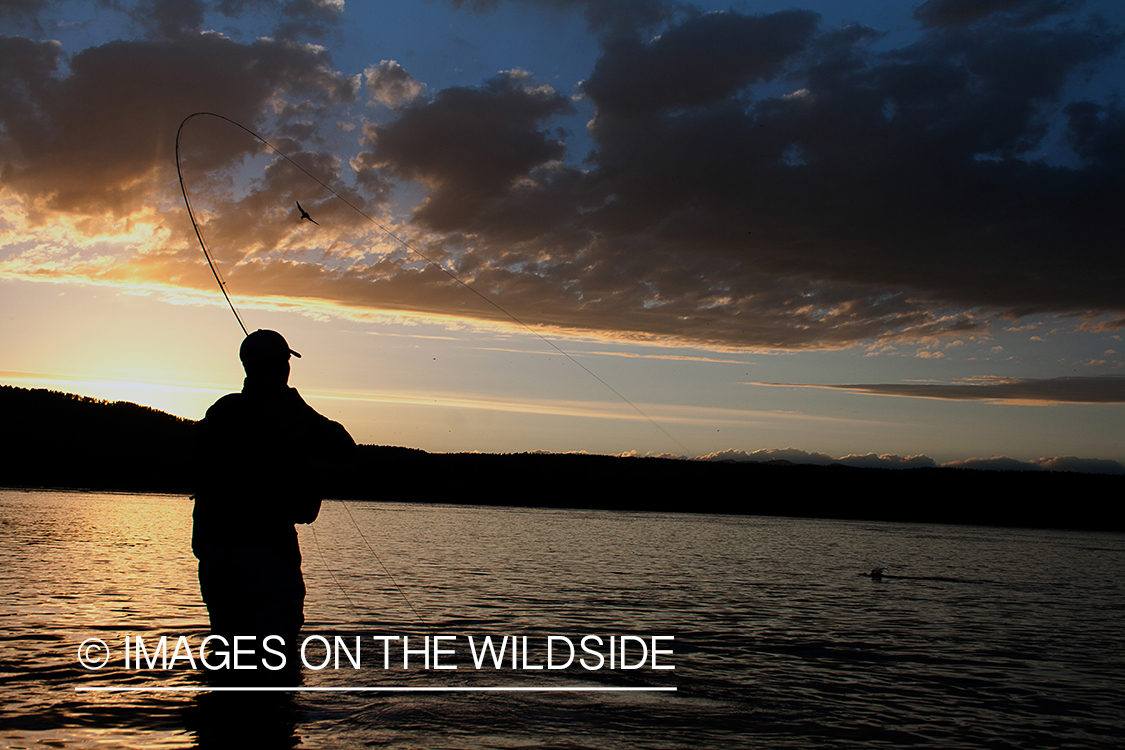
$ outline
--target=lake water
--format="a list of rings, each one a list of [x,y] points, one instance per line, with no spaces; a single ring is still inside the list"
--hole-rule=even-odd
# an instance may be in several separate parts
[[[190,499],[174,496],[5,491],[0,491],[0,745],[12,747],[179,747],[237,745],[252,736],[256,747],[359,748],[990,747],[1121,747],[1125,720],[1125,535],[773,518],[329,501],[314,527],[300,527],[307,589],[305,634],[362,636],[362,666],[302,670],[299,687],[675,687],[676,692],[204,692],[212,678],[180,660],[172,670],[124,668],[123,637],[199,643],[208,631],[190,550]],[[581,636],[672,636],[659,660],[675,670],[625,670],[473,668],[466,637],[529,636],[531,666],[543,661],[542,644],[548,635]],[[447,635],[454,670],[425,669],[416,655],[410,669],[385,665],[374,635],[410,637],[411,649],[427,635]],[[91,637],[105,640],[113,658],[95,672],[78,664],[78,646]],[[188,687],[185,692],[80,692],[75,687]],[[896,577],[879,581],[857,575],[877,565]]]

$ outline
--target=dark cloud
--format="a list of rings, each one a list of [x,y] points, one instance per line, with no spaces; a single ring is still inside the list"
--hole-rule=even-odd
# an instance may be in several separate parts
[[[206,6],[202,0],[148,0],[138,3],[129,9],[128,13],[133,20],[148,30],[151,35],[170,39],[174,39],[184,35],[198,33],[202,27]]]
[[[725,98],[754,82],[772,80],[787,59],[804,48],[811,37],[819,17],[810,11],[789,11],[768,16],[746,16],[730,13],[709,13],[686,21],[647,43],[633,35],[609,40],[584,89],[598,107],[599,114],[624,117],[649,116],[660,110],[705,105]]]
[[[0,70],[4,73],[0,78],[0,114],[7,129],[18,123],[32,124],[37,117],[41,101],[48,95],[54,84],[54,75],[62,58],[61,46],[56,41],[45,41],[39,42],[17,37],[0,37]]]
[[[379,173],[379,165],[370,151],[365,151],[350,159],[350,165],[356,176],[356,181],[373,198],[380,202],[386,201],[395,185],[394,180]]]
[[[107,212],[121,216],[150,204],[153,193],[164,186],[173,166],[172,148],[178,122],[194,111],[215,110],[251,127],[263,117],[266,103],[288,95],[341,102],[355,97],[352,82],[333,71],[328,54],[310,47],[266,39],[244,46],[217,35],[200,35],[173,41],[132,42],[119,41],[81,51],[69,57],[69,75],[55,76],[59,52],[51,43],[33,43],[23,39],[0,38],[0,61],[3,67],[0,149],[4,187],[22,196],[32,211],[44,217],[51,212],[97,215]],[[217,140],[198,150],[199,141],[184,140],[187,160],[198,153],[202,161],[191,162],[200,168],[213,168],[258,148],[241,135],[237,140]]]
[[[24,27],[39,32],[43,31],[37,21],[38,14],[48,6],[49,0],[0,0],[0,21],[13,26]]]
[[[597,112],[588,128],[595,147],[583,171],[544,163],[562,148],[535,129],[534,144],[519,146],[541,117],[525,117],[517,134],[483,118],[467,140],[446,116],[431,131],[422,107],[381,130],[403,138],[385,145],[394,174],[438,186],[417,217],[425,226],[446,231],[449,247],[463,250],[464,272],[487,269],[493,288],[518,309],[534,310],[538,322],[731,346],[800,347],[843,346],[860,340],[981,331],[995,315],[1121,311],[1125,261],[1117,249],[1125,222],[1112,206],[1125,203],[1125,186],[1111,165],[1121,152],[1121,117],[1112,107],[1059,101],[1067,81],[1118,48],[1118,36],[1071,25],[1048,28],[935,29],[908,46],[882,52],[872,48],[880,34],[855,25],[812,36],[816,17],[800,11],[753,17],[731,12],[689,18],[648,42],[610,37],[585,90]],[[1069,140],[1086,165],[1066,168],[1031,157],[1047,140],[1051,117],[1067,111]],[[486,90],[451,90],[451,100],[489,100]],[[427,156],[427,145],[440,153],[452,132],[457,153]],[[757,83],[787,80],[785,89],[761,89]],[[520,156],[505,169],[504,148]]]
[[[730,449],[700,456],[697,460],[712,461],[756,462],[785,461],[792,463],[820,465],[829,465],[835,462],[836,458],[821,452],[808,452],[790,447],[785,449],[761,449],[751,452],[735,449]]]
[[[1071,456],[1063,457],[1041,458],[1034,462],[1040,470],[1061,471],[1066,471],[1096,474],[1125,474],[1125,465],[1120,462],[1106,459],[1090,459]]]
[[[175,39],[196,34],[205,29],[207,14],[219,14],[229,19],[251,16],[257,21],[274,24],[268,36],[280,40],[322,39],[337,29],[342,15],[342,5],[328,0],[99,0],[97,5],[101,13],[121,12],[152,39]],[[0,19],[7,15],[35,24],[37,16],[52,3],[32,0],[4,0],[0,5]]]
[[[986,19],[1000,19],[1010,23],[1023,24],[1034,23],[1056,14],[1073,11],[1083,4],[1083,0],[928,0],[916,8],[914,15],[925,27],[966,25]]]
[[[1076,154],[1086,162],[1087,168],[1106,172],[1107,176],[1120,175],[1125,163],[1125,112],[1117,105],[1104,106],[1090,101],[1070,103],[1064,110],[1068,120],[1067,139]]]
[[[1090,459],[1071,456],[1061,457],[1047,457],[1029,461],[1022,461],[1001,456],[989,458],[974,458],[946,463],[944,467],[984,470],[1009,471],[1057,471],[1096,474],[1125,474],[1125,464],[1116,461],[1104,459]]]
[[[275,36],[280,39],[298,39],[305,38],[318,39],[326,37],[335,30],[339,23],[343,12],[343,3],[338,4],[321,0],[289,0],[280,4],[279,16],[280,20],[274,32]]]
[[[583,13],[592,29],[599,31],[621,29],[650,28],[670,19],[676,10],[688,4],[669,0],[506,0],[510,2],[559,10],[576,9]],[[446,0],[454,7],[465,7],[477,12],[490,12],[500,5],[501,0]]]
[[[30,15],[35,14],[47,6],[47,0],[0,0],[0,16],[8,16],[12,17]]]
[[[917,383],[815,385],[764,383],[759,385],[826,388],[879,395],[950,400],[1007,401],[1057,403],[1125,403],[1125,376],[1107,375],[1108,376],[1064,377],[1048,379],[994,378],[951,384]]]
[[[999,456],[990,458],[973,458],[951,462],[943,465],[950,468],[957,468],[998,471],[1032,471],[1038,468],[1035,464],[1007,457]]]
[[[526,85],[527,75],[516,72],[499,75],[477,89],[460,87],[442,90],[433,100],[410,107],[394,122],[366,129],[366,141],[372,148],[370,161],[397,177],[424,182],[432,188],[430,198],[416,211],[416,220],[436,230],[456,229],[537,166],[564,156],[565,145],[540,129],[542,122],[572,109],[568,99],[549,87]]]
[[[217,110],[251,127],[267,124],[342,189],[351,169],[370,200],[386,200],[397,182],[416,181],[429,190],[404,232],[477,288],[529,323],[622,337],[740,348],[823,348],[985,331],[995,321],[1039,312],[1093,316],[1124,313],[1123,283],[1125,113],[1107,97],[1067,98],[1068,86],[1120,52],[1120,29],[1068,20],[1053,26],[955,22],[952,3],[927,4],[920,11],[937,20],[910,44],[891,49],[878,31],[858,25],[824,30],[807,10],[757,16],[731,12],[700,14],[661,3],[542,3],[638,16],[602,25],[602,53],[582,89],[582,104],[520,71],[421,97],[419,83],[391,60],[368,69],[368,92],[398,109],[393,120],[365,126],[363,149],[344,166],[324,157],[335,106],[354,97],[356,84],[335,71],[327,52],[276,37],[247,44],[191,31],[198,6],[145,5],[173,38],[116,42],[63,57],[54,43],[0,39],[0,178],[40,224],[54,211],[80,216],[127,215],[168,184],[171,138],[180,119],[194,110]],[[316,268],[300,238],[269,223],[272,209],[302,198],[300,184],[277,173],[230,203],[208,228],[248,242],[231,257],[246,259],[245,279],[270,280],[272,293],[312,296],[352,306],[493,317],[443,275],[355,251],[352,263]],[[203,194],[221,195],[225,170],[258,148],[237,133],[222,136],[216,129],[185,137],[185,158]],[[567,160],[565,119],[579,111],[590,111],[588,158]],[[232,15],[290,6],[228,0],[206,7]],[[992,4],[986,18],[1024,17],[1043,3]],[[293,18],[334,17],[336,5],[306,2]],[[326,257],[344,258],[339,235],[326,231]],[[655,19],[665,26],[645,41],[638,30]]]
[[[849,466],[865,468],[889,468],[896,469],[919,468],[931,468],[935,466],[935,462],[927,456],[921,455],[902,457],[895,454],[879,454],[869,453],[867,454],[849,454],[838,459],[837,463]]]

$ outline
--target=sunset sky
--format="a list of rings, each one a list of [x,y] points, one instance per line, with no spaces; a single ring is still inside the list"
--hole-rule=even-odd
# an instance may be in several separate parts
[[[0,0],[0,383],[133,401],[198,420],[214,399],[241,386],[240,331],[206,264],[180,194],[173,149],[178,126],[192,112],[216,112],[257,132],[342,196],[343,201],[227,121],[197,116],[183,130],[181,166],[201,230],[247,327],[280,330],[297,352],[290,384],[362,442],[445,451],[569,451],[850,461],[873,465],[1008,465],[1125,470],[1125,10],[1119,0],[930,0],[926,2],[674,2],[662,0],[439,0],[407,2],[216,0]],[[296,200],[320,223],[301,222]]]

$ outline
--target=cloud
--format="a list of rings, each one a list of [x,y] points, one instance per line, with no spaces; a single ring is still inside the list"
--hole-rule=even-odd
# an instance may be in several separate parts
[[[1020,311],[1118,305],[1114,284],[1099,284],[1095,272],[1110,258],[1111,230],[1118,222],[1089,215],[1086,208],[1065,208],[1121,194],[1097,168],[1075,172],[1026,162],[1019,157],[1043,137],[1038,102],[1054,98],[1070,70],[1109,49],[1091,31],[1008,31],[988,34],[933,34],[911,47],[877,55],[864,50],[874,36],[860,28],[825,34],[806,52],[804,71],[795,75],[810,95],[799,99],[729,100],[682,111],[655,112],[645,120],[614,118],[612,106],[600,106],[592,127],[598,178],[610,182],[617,199],[599,213],[611,228],[660,239],[668,247],[678,240],[713,267],[703,272],[717,278],[719,266],[738,269],[735,285],[756,271],[808,289],[848,284],[859,286],[839,303],[863,304],[862,287],[882,289],[886,293],[909,290],[908,305],[996,306]],[[1077,232],[1088,248],[1074,264],[1057,249],[1071,244]],[[839,305],[815,305],[822,316],[843,311]],[[1070,194],[1079,204],[1062,204],[1057,189]]]
[[[540,129],[542,122],[572,109],[569,99],[547,86],[525,86],[527,76],[514,72],[497,75],[480,88],[457,87],[439,91],[432,101],[413,104],[393,123],[365,127],[365,143],[371,147],[371,162],[396,177],[423,182],[432,189],[429,198],[415,211],[415,220],[439,232],[458,228],[538,166],[562,158],[566,146]]]
[[[701,456],[696,460],[707,461],[762,462],[777,461],[824,466],[834,464],[868,468],[926,468],[935,466],[934,461],[927,456],[921,455],[903,457],[893,454],[851,454],[837,458],[818,452],[811,453],[793,448],[784,449],[761,449],[748,453],[744,451],[731,449]]]
[[[1071,456],[1063,457],[1046,457],[1028,461],[1022,461],[1001,456],[989,458],[973,458],[946,463],[942,467],[987,470],[1012,471],[1056,471],[1095,474],[1125,474],[1125,465],[1120,462],[1106,459],[1088,459]]]
[[[583,90],[597,105],[599,114],[620,117],[650,116],[661,110],[706,105],[723,99],[754,82],[771,80],[779,73],[784,62],[808,43],[819,18],[811,11],[787,11],[766,16],[746,16],[735,13],[711,13],[687,20],[646,43],[634,35],[609,40]]]
[[[1068,104],[1063,111],[1068,120],[1067,139],[1076,154],[1092,167],[1119,171],[1125,163],[1125,110],[1116,104],[1104,105],[1089,101],[1082,101]]]
[[[324,38],[337,28],[342,16],[344,0],[115,0],[111,2],[104,0],[96,4],[96,10],[103,18],[118,12],[151,40],[172,40],[199,34],[205,30],[209,21],[225,21],[241,18],[251,18],[258,24],[267,24],[270,31],[262,36],[289,41]],[[49,9],[52,3],[46,0],[8,0],[0,4],[0,19],[7,15],[26,26],[33,26],[41,30],[37,18],[41,12]]]
[[[198,33],[202,28],[205,10],[205,4],[200,0],[148,0],[150,1],[137,3],[127,11],[129,16],[136,22],[147,29],[151,35],[173,39],[189,34]]]
[[[37,15],[48,6],[48,0],[4,0],[0,5],[0,19],[15,26],[30,28],[40,32],[42,27],[38,24]]]
[[[356,81],[334,71],[329,53],[316,46],[265,38],[244,45],[219,34],[206,33],[168,39],[110,42],[65,56],[58,43],[0,36],[0,202],[14,222],[3,236],[9,249],[0,270],[7,277],[207,288],[213,286],[179,202],[173,149],[177,126],[190,113],[213,109],[252,128],[269,121],[282,133],[303,133],[303,121],[355,100]],[[366,241],[372,229],[341,202],[320,203],[310,188],[321,189],[285,161],[272,165],[239,197],[230,190],[230,171],[264,149],[260,144],[230,124],[199,117],[183,131],[181,161],[204,236],[210,238],[224,274],[251,282],[235,291],[331,299],[328,282],[346,250],[333,241],[348,232],[355,241]],[[283,138],[277,141],[321,179],[358,206],[368,207],[363,197],[340,181],[340,161],[328,154],[302,150],[297,142]],[[294,203],[298,199],[333,224],[314,238],[298,220]],[[309,139],[318,143],[321,135],[310,131]]]
[[[1119,312],[1125,263],[1115,249],[1125,223],[1109,205],[1125,199],[1125,188],[1104,165],[1122,151],[1121,118],[1111,106],[1070,104],[1068,136],[1088,161],[1081,167],[1055,167],[1026,157],[1048,137],[1044,122],[1070,78],[1116,49],[1117,37],[1072,25],[1047,28],[934,29],[909,46],[874,52],[879,33],[859,26],[815,32],[816,16],[803,11],[754,16],[728,12],[687,18],[649,41],[612,33],[584,89],[596,112],[587,129],[595,147],[582,169],[558,163],[564,144],[541,130],[549,117],[566,111],[555,91],[532,95],[511,78],[436,93],[433,102],[408,108],[397,121],[370,129],[371,163],[397,178],[420,181],[432,191],[414,215],[418,226],[442,232],[456,270],[535,323],[620,336],[743,348],[831,348],[872,341],[983,332],[994,320],[1036,313]],[[755,88],[783,74],[789,82],[782,95]]]
[[[917,383],[812,385],[788,383],[753,383],[759,385],[836,389],[877,395],[948,400],[972,400],[998,402],[1041,403],[1125,403],[1125,375],[1081,376],[1044,379],[1020,378],[977,378],[973,381],[950,384]]]
[[[423,95],[426,87],[408,73],[396,61],[383,60],[379,65],[370,67],[365,70],[366,81],[365,86],[372,98],[393,109],[398,109]]]
[[[344,8],[344,0],[287,0],[280,4],[280,22],[274,33],[277,38],[289,40],[303,38],[324,38],[339,24]]]
[[[994,2],[986,15],[958,20],[956,2],[929,3],[918,9],[928,24],[912,41],[894,46],[878,31],[858,25],[828,28],[811,12],[703,14],[661,2],[604,3],[541,0],[540,6],[609,14],[598,25],[602,47],[579,102],[521,69],[422,96],[419,83],[391,60],[367,69],[368,95],[396,108],[390,120],[365,125],[360,152],[333,157],[332,137],[360,82],[337,71],[328,51],[279,35],[245,44],[196,30],[197,5],[138,4],[156,24],[145,41],[121,40],[67,54],[56,43],[17,37],[0,38],[0,198],[23,211],[22,237],[71,230],[71,245],[110,239],[118,222],[149,221],[165,238],[120,253],[116,264],[55,260],[52,273],[189,284],[190,228],[161,215],[176,197],[169,167],[174,126],[193,110],[217,110],[251,127],[268,126],[327,181],[366,206],[388,200],[398,187],[415,182],[426,196],[388,226],[527,323],[590,335],[734,349],[819,349],[960,337],[1032,314],[1054,313],[1125,320],[1121,168],[1125,159],[1125,112],[1107,96],[1070,97],[1070,86],[1120,54],[1121,29],[1060,4]],[[184,155],[204,216],[244,294],[291,295],[356,308],[497,319],[434,267],[427,270],[340,205],[308,197],[308,181],[279,164],[238,195],[230,195],[231,173],[260,147],[214,129],[187,134]],[[278,6],[298,20],[339,18],[338,4],[309,2]],[[295,199],[333,220],[317,233],[290,221]],[[576,113],[590,113],[587,155],[568,151]],[[203,6],[205,13],[248,14],[266,5],[230,0]]]
[[[665,0],[548,0],[507,0],[512,3],[558,10],[577,9],[583,13],[592,29],[598,31],[613,29],[649,28],[669,19],[677,7],[683,7],[682,3]],[[447,0],[454,8],[468,7],[475,12],[490,12],[500,5],[500,0]]]
[[[1102,459],[1090,459],[1071,456],[1064,457],[1041,458],[1034,462],[1040,470],[1061,471],[1100,474],[1125,474],[1125,465],[1117,461]]]
[[[972,458],[959,461],[948,462],[942,467],[999,471],[1032,471],[1038,468],[1035,464],[1001,456],[989,458]]]
[[[57,76],[61,53],[58,44],[0,37],[0,52],[6,83],[0,85],[0,150],[4,189],[20,197],[33,222],[45,221],[51,213],[96,217],[110,214],[118,218],[152,207],[152,197],[168,186],[177,124],[187,115],[200,110],[215,110],[252,127],[261,117],[266,104],[287,94],[333,102],[354,98],[353,83],[332,70],[328,56],[314,47],[265,39],[244,46],[213,33],[172,41],[115,41],[71,55],[67,60],[69,75]],[[205,149],[186,141],[186,160],[200,169],[222,167],[258,148],[251,140],[243,136],[208,142]]]
[[[918,455],[902,457],[895,454],[879,454],[870,453],[866,454],[850,454],[839,459],[838,463],[850,466],[868,468],[930,468],[936,465],[930,457],[923,455]]]
[[[818,452],[808,452],[793,448],[780,449],[762,449],[751,452],[734,449],[730,449],[701,456],[695,460],[705,461],[766,462],[778,460],[798,464],[825,466],[835,464],[864,468],[886,468],[897,469],[920,468],[933,468],[938,465],[928,456],[920,455],[903,457],[893,454],[852,454],[837,458]],[[989,458],[972,458],[940,464],[942,468],[957,468],[1004,471],[1063,471],[1098,474],[1125,474],[1125,465],[1117,461],[1101,459],[1087,459],[1075,457],[1047,457],[1025,461],[1000,456]]]
[[[986,19],[994,20],[998,18],[1009,23],[1024,24],[1033,23],[1055,14],[1072,11],[1082,4],[1084,0],[928,0],[915,9],[914,17],[927,27],[966,25]]]
[[[696,460],[707,461],[767,462],[777,460],[803,464],[826,465],[834,463],[836,459],[826,454],[818,452],[811,453],[793,448],[784,449],[761,449],[748,453],[742,450],[730,449],[701,456]]]
[[[210,247],[220,248],[219,257],[229,265],[249,263],[228,273],[246,288],[292,290],[299,296],[318,297],[327,295],[325,288],[316,293],[306,285],[313,276],[318,279],[317,286],[322,286],[342,267],[350,266],[356,258],[356,246],[369,242],[378,230],[344,203],[325,194],[288,160],[278,160],[266,167],[262,178],[254,182],[244,196],[237,199],[226,195],[221,210],[208,211],[199,225]],[[286,155],[358,208],[374,211],[364,198],[339,179],[343,166],[338,159],[328,154],[292,150]],[[298,201],[319,224],[314,225],[301,221],[297,206]]]

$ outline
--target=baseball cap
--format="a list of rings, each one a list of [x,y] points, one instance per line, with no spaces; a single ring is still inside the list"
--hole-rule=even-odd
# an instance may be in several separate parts
[[[300,354],[290,348],[282,335],[272,330],[259,329],[245,337],[240,348],[240,360],[245,363],[249,360],[269,359],[293,356],[300,358]]]

